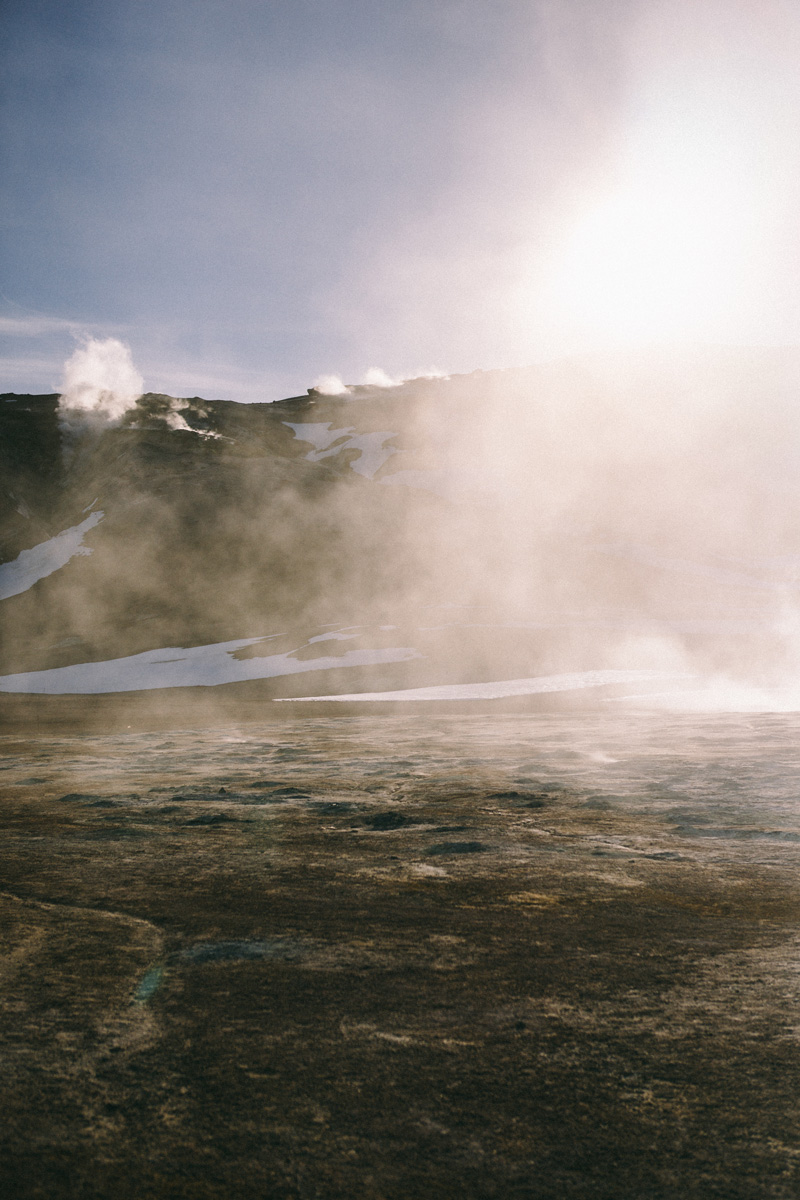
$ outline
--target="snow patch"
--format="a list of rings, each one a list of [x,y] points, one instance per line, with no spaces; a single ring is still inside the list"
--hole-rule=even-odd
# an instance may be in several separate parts
[[[596,670],[548,676],[466,684],[449,684],[382,692],[280,698],[286,701],[350,702],[355,701],[382,702],[471,700],[480,699],[497,699],[518,696],[571,691],[613,684],[634,683],[687,677],[659,672],[635,670]]]
[[[383,464],[397,452],[396,448],[386,448],[385,441],[398,435],[393,432],[387,431],[358,434],[353,427],[331,429],[331,423],[282,423],[292,429],[297,440],[308,442],[314,447],[305,457],[308,461],[317,462],[346,450],[354,449],[359,451],[359,457],[350,464],[353,471],[371,480]]]
[[[104,512],[100,510],[92,513],[79,525],[66,529],[47,541],[21,552],[15,560],[0,566],[0,600],[25,592],[41,579],[47,577],[67,564],[73,557],[90,555],[93,549],[83,545],[83,537],[103,519]]]
[[[295,651],[261,657],[235,658],[235,652],[268,640],[262,636],[188,648],[166,648],[147,651],[127,657],[4,676],[0,676],[0,691],[30,694],[94,694],[150,690],[183,687],[210,687],[253,679],[270,678],[314,671],[400,662],[420,657],[417,650],[407,647],[372,649],[352,649],[341,655],[302,660],[290,657]]]

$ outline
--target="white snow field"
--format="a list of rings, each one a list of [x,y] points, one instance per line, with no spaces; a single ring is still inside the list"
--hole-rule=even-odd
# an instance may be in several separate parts
[[[308,442],[314,447],[305,457],[308,461],[317,462],[346,450],[355,449],[359,450],[359,457],[350,464],[352,470],[366,478],[372,479],[381,466],[397,452],[396,447],[386,448],[385,441],[398,435],[390,431],[357,434],[354,427],[331,429],[331,423],[282,423],[292,429],[297,440]]]
[[[281,698],[281,701],[355,702],[448,701],[498,699],[519,696],[570,691],[615,684],[685,679],[686,675],[640,670],[596,670],[547,676],[462,684],[447,684],[380,692]]]
[[[61,532],[48,540],[20,553],[16,559],[0,566],[0,600],[25,592],[41,579],[47,577],[67,564],[73,557],[92,554],[92,549],[83,544],[83,537],[103,519],[104,511],[93,512],[82,522]]]
[[[272,639],[256,637],[185,648],[160,648],[121,658],[8,675],[0,677],[0,692],[32,694],[98,694],[182,687],[209,687],[248,680],[286,676],[304,672],[401,662],[420,657],[417,650],[407,647],[349,650],[342,654],[303,660],[290,657],[295,651],[261,657],[235,658],[235,652]],[[309,643],[324,640],[343,640],[334,634],[311,639]]]

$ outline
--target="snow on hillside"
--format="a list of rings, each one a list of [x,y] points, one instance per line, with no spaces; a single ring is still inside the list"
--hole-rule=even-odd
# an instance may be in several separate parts
[[[489,700],[549,693],[558,693],[612,685],[663,681],[684,677],[665,673],[635,670],[596,670],[581,672],[573,672],[557,675],[461,684],[448,684],[388,691],[281,698],[286,701],[311,702],[325,701],[352,702],[393,702]]]
[[[352,666],[376,668],[363,693],[341,692],[342,700],[488,699],[645,681],[644,672],[739,679],[757,686],[790,685],[800,676],[800,411],[794,401],[800,381],[800,355],[720,353],[572,362],[329,394],[317,390],[270,404],[244,405],[147,393],[103,425],[76,434],[64,456],[53,396],[0,405],[0,549],[13,560],[0,567],[4,644],[0,651],[0,691],[70,693],[202,686]],[[390,621],[406,630],[401,648],[376,641],[316,659],[289,650],[332,619],[377,628]],[[278,628],[295,631],[283,654],[239,655],[259,642],[235,637]],[[30,549],[24,510],[61,533]],[[472,613],[452,635],[431,614],[448,604]],[[92,551],[85,537],[105,515],[101,548],[79,570],[69,562]],[[424,657],[426,663],[397,678],[382,665]],[[77,520],[86,497],[102,495],[104,509]]]
[[[79,524],[63,531],[48,540],[20,553],[14,561],[0,565],[0,600],[24,593],[37,582],[62,568],[74,557],[90,555],[93,550],[83,544],[83,537],[103,519],[104,511],[95,511]]]
[[[418,652],[410,647],[350,649],[344,653],[303,660],[291,657],[295,651],[261,657],[236,658],[236,652],[269,640],[261,636],[187,648],[162,648],[116,659],[0,676],[0,692],[32,694],[101,694],[183,687],[210,687],[256,679],[263,679],[309,672],[403,662],[418,657]],[[322,638],[309,639],[308,645]]]
[[[357,433],[355,428],[331,428],[331,423],[296,423],[284,421],[285,425],[293,430],[297,439],[311,444],[314,448],[305,456],[308,461],[317,462],[347,450],[357,450],[360,456],[350,463],[352,471],[371,480],[379,469],[397,452],[396,448],[384,446],[387,440],[398,435],[393,432],[379,432]]]

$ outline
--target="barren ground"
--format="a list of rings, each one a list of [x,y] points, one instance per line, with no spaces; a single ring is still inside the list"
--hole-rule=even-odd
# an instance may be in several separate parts
[[[320,719],[166,733],[9,735],[3,741],[0,927],[3,1088],[0,1130],[0,1190],[11,1200],[189,1200],[484,1198],[650,1200],[795,1197],[800,1193],[800,1091],[796,778],[795,720],[607,723],[568,717]]]

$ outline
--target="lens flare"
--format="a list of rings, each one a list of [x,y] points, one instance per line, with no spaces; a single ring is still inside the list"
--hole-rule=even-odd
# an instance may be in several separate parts
[[[776,181],[765,168],[766,142],[755,119],[734,120],[738,113],[728,97],[711,99],[696,94],[682,105],[659,94],[632,116],[614,162],[602,180],[561,219],[554,252],[545,271],[548,300],[554,316],[598,348],[719,338],[748,304],[756,263],[769,241],[774,215]]]

